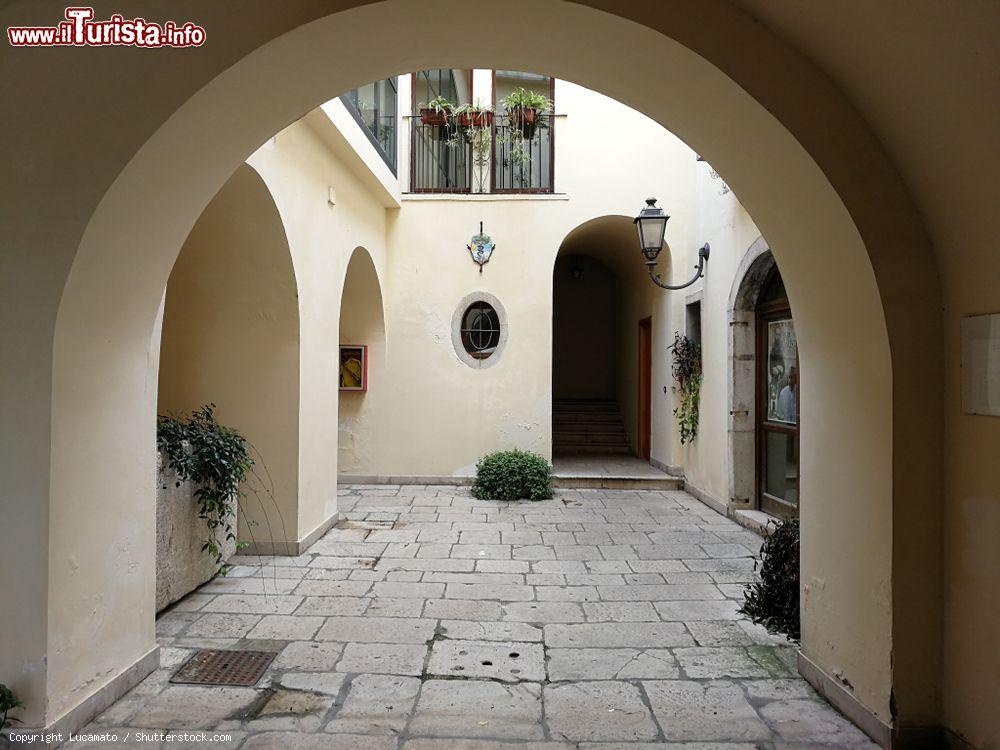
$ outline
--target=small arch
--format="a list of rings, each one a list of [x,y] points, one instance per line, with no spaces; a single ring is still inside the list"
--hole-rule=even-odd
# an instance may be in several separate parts
[[[362,364],[365,371],[364,390],[340,390],[338,394],[338,474],[360,474],[371,465],[371,455],[376,449],[378,416],[385,404],[387,356],[385,318],[381,283],[373,258],[367,249],[360,246],[354,249],[346,266],[342,286],[339,325],[339,347],[364,347],[366,361]],[[337,351],[333,367],[341,368],[341,352]],[[339,372],[336,382],[341,383]]]
[[[640,371],[640,347],[644,347],[646,334],[652,351],[664,351],[672,337],[667,296],[650,281],[636,243],[634,217],[616,214],[591,218],[566,233],[553,262],[553,451],[562,454],[600,451],[632,454],[670,466],[670,409],[652,408],[655,397],[651,384],[666,381],[666,358],[650,357],[649,365]],[[605,359],[611,358],[604,371],[594,361],[585,367],[579,357],[560,363],[559,337],[573,327],[560,312],[560,299],[573,300],[565,294],[575,285],[588,284],[588,275],[601,277],[601,284],[590,284],[591,303],[580,308],[589,321],[581,327],[571,352],[585,346],[595,346]],[[578,429],[572,425],[580,398],[602,402],[586,405],[618,413],[624,444],[612,446],[610,438],[591,435],[608,430],[604,424],[599,430]],[[669,280],[671,267],[670,248],[665,241],[656,271]],[[588,372],[589,382],[566,382],[560,370],[570,368]],[[581,268],[580,279],[572,281],[575,263]],[[608,445],[585,445],[600,440]],[[596,383],[593,376],[603,374],[603,379]]]

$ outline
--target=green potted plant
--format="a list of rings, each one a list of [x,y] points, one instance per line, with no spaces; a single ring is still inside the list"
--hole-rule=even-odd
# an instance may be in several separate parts
[[[510,124],[522,132],[523,136],[530,139],[534,135],[538,113],[552,110],[553,103],[547,96],[524,88],[518,87],[504,98],[504,104]]]
[[[492,107],[487,104],[483,104],[478,98],[475,104],[463,104],[453,110],[457,125],[463,128],[487,128],[491,127],[493,123],[494,113]]]
[[[449,118],[455,105],[443,96],[439,96],[427,102],[419,105],[422,124],[432,126],[447,126],[449,122]]]

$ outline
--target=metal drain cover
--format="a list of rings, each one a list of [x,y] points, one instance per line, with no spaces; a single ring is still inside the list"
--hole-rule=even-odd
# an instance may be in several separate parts
[[[171,683],[229,686],[253,686],[259,681],[276,656],[275,652],[235,650],[198,650],[170,679]]]

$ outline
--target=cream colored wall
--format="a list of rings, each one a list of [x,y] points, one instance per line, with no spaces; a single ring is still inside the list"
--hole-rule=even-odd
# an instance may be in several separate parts
[[[952,258],[944,266],[946,282],[944,355],[946,364],[946,454],[944,513],[944,687],[946,725],[957,730],[973,747],[991,749],[1000,746],[1000,659],[996,625],[1000,620],[1000,586],[996,583],[1000,564],[1000,474],[996,459],[1000,454],[1000,417],[967,415],[961,408],[961,382],[960,320],[962,316],[1000,312],[1000,255],[992,241],[973,245],[969,268]]]
[[[251,167],[242,165],[205,210],[186,241],[168,282],[161,340],[158,406],[159,414],[184,413],[215,402],[218,422],[241,431],[258,452],[256,472],[264,482],[252,480],[241,504],[239,537],[244,541],[283,541],[286,528],[294,533],[298,507],[299,403],[299,320],[297,286],[283,225],[265,185]],[[273,493],[253,491],[266,488],[268,476],[273,482]]]
[[[335,126],[327,119],[311,117],[280,132],[248,160],[266,182],[284,223],[298,283],[300,321],[298,471],[299,495],[297,520],[298,540],[306,537],[337,513],[336,494],[337,485],[339,370],[339,336],[342,288],[350,259],[356,247],[366,247],[381,275],[386,264],[384,195],[371,192],[344,160],[336,158],[326,142],[334,135],[324,130]],[[334,188],[335,205],[330,205],[330,188]],[[360,133],[354,130],[349,131],[354,140]]]
[[[702,362],[703,376],[698,437],[682,447],[676,430],[672,436],[674,453],[688,480],[692,485],[725,505],[730,503],[729,470],[731,460],[728,441],[730,364],[729,359],[730,328],[728,307],[730,295],[741,260],[760,233],[733,191],[725,192],[722,180],[711,177],[711,165],[699,161],[691,185],[695,196],[692,234],[696,241],[684,247],[683,259],[678,259],[676,278],[688,276],[697,262],[696,251],[705,242],[710,243],[711,251],[707,275],[689,289],[671,296],[671,311],[680,331],[684,331],[686,302],[700,293],[702,316]]]

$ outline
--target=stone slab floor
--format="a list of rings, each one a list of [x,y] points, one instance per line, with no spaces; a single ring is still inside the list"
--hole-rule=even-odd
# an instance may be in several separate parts
[[[553,500],[507,504],[474,500],[466,488],[356,485],[340,489],[341,521],[299,558],[238,557],[229,576],[210,582],[163,613],[157,621],[163,666],[103,714],[84,731],[154,732],[230,734],[229,742],[161,742],[160,746],[357,750],[543,750],[635,748],[717,750],[874,747],[861,732],[820,699],[795,672],[795,648],[741,618],[737,611],[743,586],[751,577],[759,539],[681,491],[563,490]],[[198,647],[272,650],[278,658],[256,688],[229,688],[171,685],[168,678]],[[77,741],[67,747],[108,746]]]

